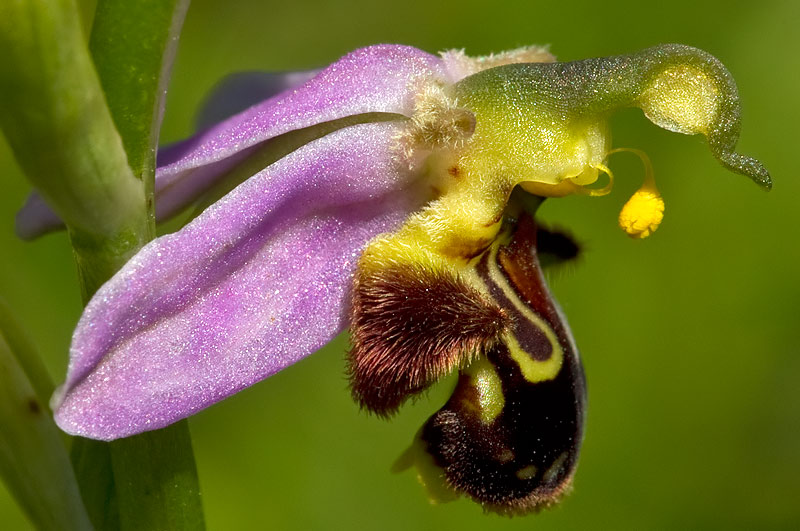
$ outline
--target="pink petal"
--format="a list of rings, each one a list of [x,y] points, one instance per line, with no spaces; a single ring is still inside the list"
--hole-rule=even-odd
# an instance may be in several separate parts
[[[390,113],[408,116],[412,114],[415,97],[424,86],[436,82],[446,82],[446,77],[440,58],[412,47],[397,45],[377,45],[354,51],[328,67],[302,86],[269,99],[183,142],[160,151],[156,179],[157,206],[164,216],[187,203],[186,198],[206,189],[217,177],[245,158],[253,147],[281,134],[338,119],[368,113]]]
[[[292,90],[280,93],[182,142],[159,150],[155,186],[157,220],[166,219],[196,201],[221,175],[246,158],[259,144],[285,133],[338,119],[365,113],[390,113],[409,116],[413,110],[415,96],[424,85],[436,82],[446,82],[448,78],[439,58],[415,48],[401,45],[376,45],[352,52]],[[24,239],[32,239],[63,226],[57,216],[35,194],[17,215],[17,235]],[[257,86],[259,77],[249,77],[223,91],[226,95],[240,97],[227,91],[257,91],[271,95],[282,82],[291,87],[309,73],[289,73],[274,79],[278,85],[265,84],[265,73],[260,76],[261,89]],[[219,112],[221,96],[213,94],[209,104]],[[253,97],[249,92],[244,97]]]
[[[226,119],[266,100],[287,91],[300,87],[318,74],[320,70],[306,70],[302,71],[270,72],[253,71],[233,73],[222,79],[211,91],[198,115],[197,122],[197,130],[205,130]]]
[[[187,416],[269,376],[319,349],[345,327],[352,273],[364,245],[378,233],[395,229],[420,202],[407,189],[411,179],[407,170],[397,166],[392,155],[393,138],[400,127],[396,121],[347,127],[302,147],[242,184],[180,231],[151,242],[99,291],[89,304],[75,331],[67,380],[57,400],[56,421],[68,433],[108,440],[162,427]]]

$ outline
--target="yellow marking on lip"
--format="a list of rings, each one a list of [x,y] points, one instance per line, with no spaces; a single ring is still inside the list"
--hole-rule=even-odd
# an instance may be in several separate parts
[[[509,352],[510,357],[517,363],[525,380],[531,383],[537,383],[554,379],[558,374],[563,364],[563,352],[556,340],[555,336],[549,328],[543,329],[552,347],[551,356],[546,360],[541,361],[533,359],[520,345],[514,336],[510,333],[504,334],[504,339]]]
[[[523,480],[527,480],[531,479],[536,476],[537,471],[537,467],[534,465],[529,465],[516,471],[516,475],[518,479]]]
[[[485,357],[481,357],[472,363],[465,371],[470,377],[472,385],[476,388],[478,400],[477,406],[481,420],[484,424],[488,424],[495,420],[501,413],[505,404],[501,380],[495,369]]]
[[[431,504],[446,503],[457,499],[459,495],[446,482],[443,469],[435,463],[434,459],[427,450],[427,444],[421,439],[421,429],[415,436],[412,443],[395,462],[391,469],[393,473],[398,473],[414,466],[418,481],[425,489]]]
[[[543,482],[547,483],[551,482],[562,469],[568,457],[568,453],[563,451],[548,469],[544,472],[543,477]]]
[[[504,336],[504,340],[510,355],[520,368],[522,375],[528,382],[535,383],[554,379],[558,374],[563,364],[564,352],[555,333],[546,321],[530,309],[530,307],[522,301],[499,269],[496,259],[499,245],[492,247],[488,262],[489,276],[500,288],[506,297],[521,315],[544,333],[551,346],[551,356],[546,360],[540,361],[534,359],[524,350],[511,332],[507,332]]]

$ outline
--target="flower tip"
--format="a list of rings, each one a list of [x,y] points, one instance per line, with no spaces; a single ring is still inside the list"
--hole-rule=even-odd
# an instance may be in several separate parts
[[[746,156],[732,150],[720,150],[716,154],[720,162],[728,169],[736,173],[744,175],[749,178],[765,191],[771,190],[772,186],[772,179],[768,171],[761,162],[754,158]]]
[[[56,388],[50,400],[49,404],[50,408],[53,412],[53,419],[55,423],[61,430],[69,435],[83,437],[96,440],[110,441],[120,437],[117,435],[106,432],[99,432],[95,429],[95,425],[90,420],[91,414],[81,408],[69,403],[69,389],[66,383]]]
[[[633,195],[623,207],[619,216],[619,225],[630,237],[641,239],[645,238],[655,231],[663,219],[664,201],[657,191],[646,189],[640,189]]]

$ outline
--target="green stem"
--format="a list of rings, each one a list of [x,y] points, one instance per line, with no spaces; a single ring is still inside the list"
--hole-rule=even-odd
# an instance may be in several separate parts
[[[111,442],[111,460],[115,481],[121,525],[121,529],[134,531],[143,529],[198,530],[205,528],[198,478],[192,448],[188,422],[184,420],[164,428]]]
[[[3,0],[0,4],[0,124],[26,176],[66,224],[75,255],[84,302],[154,235],[153,196],[154,159],[165,88],[182,21],[189,2],[182,0],[99,0],[91,41],[94,58],[89,54],[74,0]],[[74,464],[83,498],[96,527],[134,529],[146,521],[144,528],[197,529],[203,527],[197,476],[186,421],[174,427],[111,444],[75,441]]]
[[[102,0],[98,3],[90,44],[93,57],[112,117],[119,132],[133,175],[140,180],[145,201],[137,229],[116,238],[97,238],[92,235],[70,231],[80,274],[84,303],[109,278],[116,272],[140,246],[154,237],[153,187],[156,150],[167,80],[177,45],[177,39],[188,4],[186,0],[144,0],[137,2],[122,0]],[[108,443],[79,439],[73,449],[73,461],[92,520],[98,529],[205,529],[198,479],[187,421],[183,420],[167,428]]]
[[[109,443],[78,437],[74,437],[70,458],[76,475],[82,499],[94,528],[98,530],[117,529],[121,528]]]
[[[110,236],[103,236],[68,227],[68,231],[76,263],[82,299],[85,306],[99,288],[112,276],[146,243],[151,240],[154,235],[154,228],[146,216],[141,216],[125,230]]]
[[[177,49],[178,39],[190,0],[98,0],[89,46],[114,123],[120,134],[130,167],[134,175],[143,182],[149,223],[154,227],[154,212],[153,191],[155,159],[169,76]]]
[[[83,36],[74,0],[9,0],[0,3],[0,47],[3,51],[3,59],[0,63],[0,123],[18,162],[31,182],[79,239],[114,242],[103,246],[107,253],[117,255],[112,259],[122,262],[150,237],[146,214],[147,204],[141,180],[135,177],[130,169],[120,136],[116,130]],[[86,249],[91,256],[98,247],[77,245],[76,252],[80,257]],[[93,260],[89,257],[81,262],[88,265]]]
[[[43,394],[51,385],[46,375],[40,371],[40,360],[20,331],[6,307],[0,302],[0,427],[0,475],[36,528],[44,529],[89,530],[92,525],[83,504],[74,472],[71,466],[62,435],[54,423]]]
[[[197,472],[192,450],[188,422],[184,420],[162,429],[107,443],[83,438],[76,438],[72,452],[73,465],[78,473],[83,500],[96,529],[143,530],[147,529],[200,530],[205,528]]]

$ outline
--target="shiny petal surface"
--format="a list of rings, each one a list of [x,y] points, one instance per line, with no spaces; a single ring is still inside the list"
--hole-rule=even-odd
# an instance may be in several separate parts
[[[196,125],[196,130],[205,130],[226,119],[264,101],[288,90],[296,89],[310,80],[318,74],[320,70],[306,70],[302,71],[272,72],[261,72],[257,71],[233,73],[222,79],[211,91],[198,115]]]
[[[396,45],[378,45],[354,51],[328,67],[302,86],[269,99],[183,142],[160,151],[156,176],[156,191],[161,202],[171,203],[170,189],[180,190],[183,195],[185,186],[175,184],[191,175],[191,187],[203,186],[247,156],[249,148],[282,134],[333,120],[366,113],[394,113],[409,116],[413,110],[415,95],[427,84],[446,80],[441,60],[437,57],[412,47]]]
[[[239,186],[177,233],[162,237],[149,244],[100,290],[90,302],[74,334],[67,380],[56,400],[56,421],[64,431],[92,438],[109,440],[168,425],[267,377],[320,348],[346,326],[347,300],[353,271],[363,246],[376,234],[395,229],[419,203],[410,193],[408,170],[397,166],[391,150],[399,125],[395,121],[344,128],[300,148]]]
[[[413,109],[415,96],[426,84],[448,80],[442,61],[438,57],[409,46],[395,45],[376,45],[352,52],[303,83],[302,79],[310,73],[275,75],[249,75],[221,88],[226,92],[248,92],[244,97],[252,99],[254,92],[272,96],[278,85],[292,86],[299,82],[300,86],[269,98],[187,140],[159,150],[155,186],[157,219],[166,219],[195,201],[221,175],[248,157],[259,144],[285,133],[334,120],[365,113],[390,113],[410,115]],[[17,235],[29,240],[61,227],[58,217],[34,194],[17,216]],[[225,109],[220,109],[219,97],[212,94],[210,104],[212,114],[242,109],[241,103]]]

